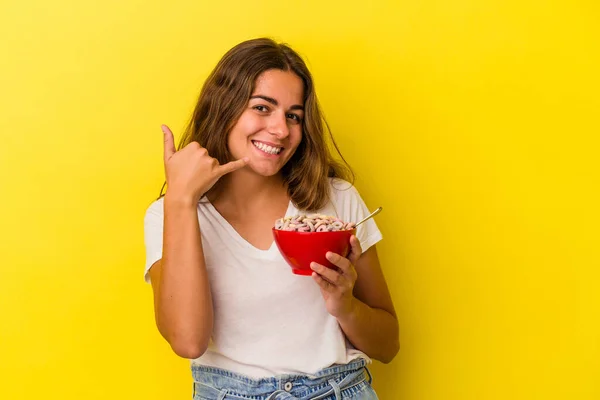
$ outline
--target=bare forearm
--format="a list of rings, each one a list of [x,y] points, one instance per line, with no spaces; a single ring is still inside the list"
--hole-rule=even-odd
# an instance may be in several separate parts
[[[378,360],[384,363],[390,362],[399,351],[399,329],[397,319],[391,314],[384,310],[370,307],[366,304],[355,298],[354,299],[351,311],[344,316],[337,319],[348,340],[352,343],[354,347],[362,351],[370,357]]]
[[[164,202],[165,218],[164,227],[162,268],[159,280],[159,291],[157,313],[159,328],[176,352],[185,357],[194,358],[202,354],[206,348],[213,328],[213,310],[209,282],[206,269],[197,214],[196,204],[176,198],[166,196]]]

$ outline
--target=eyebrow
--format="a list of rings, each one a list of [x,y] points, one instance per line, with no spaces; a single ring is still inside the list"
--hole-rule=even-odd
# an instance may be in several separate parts
[[[250,97],[250,99],[254,99],[259,98],[264,100],[276,106],[279,104],[277,100],[273,98],[267,96],[261,95],[254,95]],[[301,105],[295,104],[297,105],[292,105],[289,110],[304,110],[304,107]]]

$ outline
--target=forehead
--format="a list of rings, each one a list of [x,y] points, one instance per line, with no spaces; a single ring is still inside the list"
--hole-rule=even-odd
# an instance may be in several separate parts
[[[304,92],[304,87],[302,79],[297,75],[290,71],[285,71],[273,69],[264,72],[257,78],[253,95],[259,94],[274,98],[283,105],[303,104]]]

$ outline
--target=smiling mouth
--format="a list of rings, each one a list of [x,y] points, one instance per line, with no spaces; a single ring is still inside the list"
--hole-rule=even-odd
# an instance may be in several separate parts
[[[260,150],[268,154],[275,155],[279,154],[283,149],[283,147],[273,147],[257,141],[252,141],[253,145]]]

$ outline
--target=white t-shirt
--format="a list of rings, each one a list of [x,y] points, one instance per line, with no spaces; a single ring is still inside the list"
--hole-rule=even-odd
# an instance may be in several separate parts
[[[285,374],[311,374],[334,364],[345,364],[359,357],[372,361],[348,342],[336,319],[328,313],[318,286],[311,277],[292,274],[291,269],[281,255],[275,243],[267,250],[259,250],[241,237],[205,197],[198,203],[198,215],[206,265],[209,277],[214,309],[214,328],[207,352],[190,362],[226,369],[256,378]],[[317,213],[336,216],[345,221],[357,222],[370,213],[355,187],[340,179],[330,179],[331,201]],[[145,280],[149,282],[148,271],[154,262],[162,258],[163,222],[163,197],[149,205],[144,220],[144,230],[146,251]],[[383,238],[374,220],[370,219],[357,228],[357,236],[364,251]],[[301,212],[290,202],[286,215],[295,215]]]

